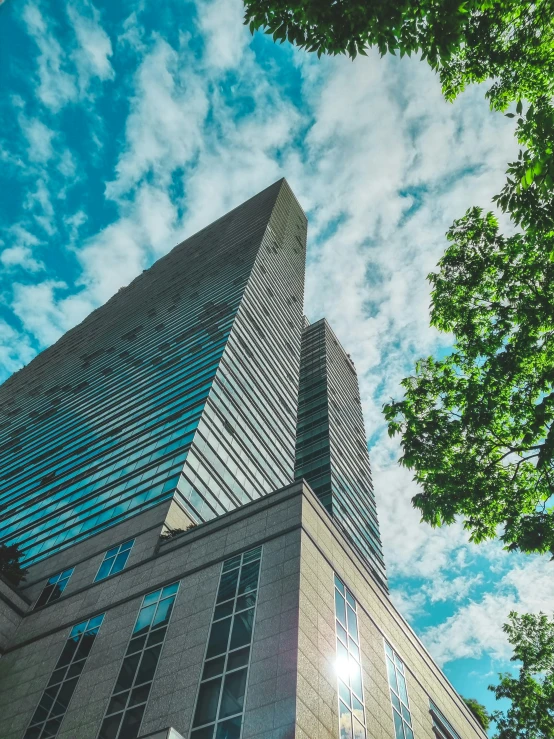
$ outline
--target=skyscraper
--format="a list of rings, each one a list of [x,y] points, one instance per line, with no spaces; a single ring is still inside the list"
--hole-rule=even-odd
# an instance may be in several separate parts
[[[162,502],[168,501],[168,520],[176,527],[210,519],[290,482],[293,477],[298,373],[300,350],[307,218],[283,179],[179,245],[0,387],[2,476],[0,483],[0,540],[19,543],[29,564]]]
[[[0,735],[7,739],[367,739],[485,739],[474,718],[388,598],[355,370],[325,320],[304,329],[300,370],[306,219],[287,183],[283,179],[178,246],[2,386],[2,540],[20,543],[29,572],[17,588],[0,576]]]
[[[355,367],[324,318],[311,325],[306,323],[303,331],[297,430],[295,478],[305,478],[342,531],[358,548],[381,583],[386,584],[386,576],[357,378]]]

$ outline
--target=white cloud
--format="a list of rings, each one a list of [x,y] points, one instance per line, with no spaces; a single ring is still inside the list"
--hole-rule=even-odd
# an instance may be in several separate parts
[[[552,575],[552,563],[546,558],[525,558],[506,574],[497,585],[494,592],[485,593],[479,602],[471,602],[459,608],[455,614],[442,623],[426,630],[422,639],[440,665],[459,658],[479,658],[484,653],[490,653],[495,659],[506,660],[511,656],[511,648],[502,629],[502,624],[506,622],[510,611],[515,610],[519,612],[536,613],[540,611],[550,613],[554,612],[554,579]]]
[[[0,261],[6,268],[20,267],[30,272],[36,272],[43,269],[44,265],[33,257],[31,249],[25,246],[17,245],[4,249],[0,254]]]
[[[21,116],[20,121],[21,126],[29,145],[27,155],[30,161],[45,164],[54,156],[54,151],[52,145],[52,141],[55,135],[54,131],[50,129],[41,121],[37,119],[27,119]]]
[[[91,83],[95,80],[105,81],[112,78],[114,73],[109,59],[112,54],[111,41],[100,24],[98,12],[91,3],[67,4],[67,10],[75,36],[71,39],[65,38],[63,47],[57,38],[57,28],[48,17],[41,13],[40,3],[28,2],[24,7],[22,15],[27,31],[38,47],[38,81],[37,94],[42,103],[53,112],[58,112],[66,105],[90,94]]]
[[[33,358],[36,352],[30,341],[29,336],[18,331],[4,321],[0,321],[0,376],[4,378],[19,369]]]
[[[95,77],[103,81],[113,79],[115,75],[110,60],[113,52],[110,38],[100,24],[98,10],[90,3],[83,3],[80,12],[74,4],[67,4],[67,11],[75,33],[78,45],[71,54],[76,65],[81,94],[86,94],[91,80]]]
[[[198,24],[203,36],[205,47],[202,64],[222,70],[236,67],[243,62],[243,56],[249,41],[249,31],[237,20],[244,11],[242,0],[199,0],[197,4],[198,14]]]
[[[131,103],[131,111],[126,122],[126,146],[116,166],[116,179],[108,184],[106,190],[107,197],[116,198],[126,194],[148,174],[165,187],[170,186],[173,170],[185,167],[197,153],[203,142],[203,123],[208,110],[208,101],[204,85],[198,76],[191,72],[190,66],[183,63],[183,57],[164,40],[158,38],[153,48],[144,58],[137,72],[135,90]]]

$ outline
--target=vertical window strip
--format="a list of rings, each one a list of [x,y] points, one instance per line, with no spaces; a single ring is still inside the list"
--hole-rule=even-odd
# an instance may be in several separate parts
[[[239,739],[241,733],[258,589],[262,546],[226,560],[223,564],[202,673],[194,714],[191,739]]]
[[[437,739],[460,739],[458,734],[451,725],[434,702],[430,698],[430,711],[433,722],[433,729]]]
[[[47,583],[36,602],[34,608],[38,608],[56,600],[61,596],[75,568],[70,568],[53,576],[48,579]]]
[[[386,663],[389,683],[395,733],[396,739],[414,739],[405,674],[404,664],[389,644],[385,642]]]
[[[126,652],[100,731],[98,739],[135,739],[138,735],[144,712],[165,638],[173,606],[180,583],[175,583],[144,596]]]
[[[104,559],[95,577],[94,582],[99,581],[119,572],[124,568],[135,540],[133,539],[118,546],[106,552]]]
[[[50,739],[56,736],[68,707],[79,678],[103,620],[103,614],[76,625],[72,629],[37,708],[23,739]]]
[[[340,578],[335,573],[335,602],[337,658],[336,662],[338,679],[339,707],[339,733],[340,739],[366,739],[365,704],[363,689],[360,646],[356,600]]]

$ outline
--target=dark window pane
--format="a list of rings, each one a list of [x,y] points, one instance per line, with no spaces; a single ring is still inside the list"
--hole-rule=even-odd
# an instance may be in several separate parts
[[[335,585],[340,591],[343,595],[345,592],[345,588],[343,583],[337,575],[334,576],[335,584]]]
[[[124,658],[122,666],[113,692],[119,692],[130,688],[134,680],[140,657],[140,653],[138,653]]]
[[[161,601],[158,605],[156,613],[152,623],[153,628],[162,624],[167,624],[169,620],[174,602],[174,598],[169,598]]]
[[[243,558],[243,563],[245,563],[258,559],[260,559],[261,555],[261,546],[255,549],[248,552],[244,553]]]
[[[140,636],[133,637],[130,642],[127,649],[127,654],[131,654],[137,651],[141,651],[144,646],[146,641],[146,635],[138,635]]]
[[[125,714],[121,726],[119,737],[119,739],[135,739],[138,737],[140,725],[145,707],[144,705],[128,710]]]
[[[223,567],[223,571],[224,573],[235,568],[239,566],[241,559],[241,555],[238,555],[225,561]]]
[[[66,711],[76,686],[79,677],[76,677],[71,680],[67,680],[61,685],[56,702],[56,710],[53,714],[63,713]]]
[[[99,734],[98,739],[116,739],[118,731],[122,716],[123,715],[120,714],[107,718],[103,721],[101,729]]]
[[[246,647],[237,651],[230,653],[228,657],[227,670],[228,671],[247,665],[250,651],[250,647]]]
[[[56,587],[56,585],[47,585],[42,592],[37,601],[35,608],[39,607],[46,604],[49,600],[50,596]]]
[[[240,584],[239,582],[238,596],[252,591],[257,588],[259,568],[260,564],[259,560],[243,566],[241,573]]]
[[[215,721],[222,678],[217,678],[201,685],[197,703],[194,721],[194,726],[198,726]]]
[[[241,730],[242,716],[238,716],[218,724],[217,731],[215,739],[239,739]]]
[[[95,634],[87,632],[82,636],[79,644],[74,656],[74,660],[77,660],[86,658],[90,652],[95,639]]]
[[[191,735],[191,739],[212,739],[214,730],[214,725],[210,726],[199,729],[193,731]]]
[[[211,660],[206,661],[204,667],[202,679],[207,679],[222,674],[223,672],[225,657],[221,656]]]
[[[131,549],[134,543],[134,539],[133,539],[121,545],[120,550],[121,551],[126,551]]]
[[[351,693],[349,687],[339,678],[339,694],[341,699],[349,706],[350,706],[351,697]]]
[[[144,596],[142,606],[143,608],[150,604],[155,603],[159,600],[161,594],[161,590],[159,590]]]
[[[238,671],[227,674],[225,677],[219,717],[224,718],[231,716],[242,711],[244,703],[247,669]]]
[[[78,677],[81,673],[85,663],[85,659],[78,661],[73,661],[69,668],[68,667],[66,678],[68,679],[74,677]]]
[[[228,639],[231,622],[231,618],[227,618],[227,619],[213,623],[210,634],[206,657],[209,658],[225,652],[227,648]]]
[[[163,627],[150,632],[148,636],[147,642],[146,646],[149,647],[159,643],[163,641],[165,637],[167,628]]]
[[[136,683],[141,684],[152,680],[155,672],[161,650],[161,645],[156,646],[146,650],[143,654],[139,669],[137,674]]]
[[[39,723],[47,719],[49,713],[49,709],[39,706],[33,715],[31,723],[34,724]]]
[[[233,613],[233,601],[229,601],[227,602],[216,606],[214,613],[214,620],[218,620]]]
[[[218,592],[217,603],[224,601],[231,598],[235,595],[238,578],[239,570],[236,569],[229,572],[222,574]]]
[[[238,611],[243,610],[249,607],[254,607],[256,600],[256,591],[253,591],[245,595],[238,597],[236,603],[236,610]]]
[[[129,691],[125,691],[112,697],[108,706],[106,714],[109,715],[123,711],[126,707],[129,694]]]
[[[78,643],[78,639],[69,639],[66,643],[63,649],[60,657],[56,666],[58,668],[63,666],[67,666],[71,660],[76,650]]]
[[[397,672],[398,689],[401,700],[408,706],[408,698],[406,685],[405,678],[401,674]]]
[[[50,679],[48,686],[52,686],[60,683],[64,679],[67,668],[65,667],[58,669],[54,670]]]
[[[356,603],[354,598],[350,592],[346,588],[346,599],[347,601],[354,610],[356,609]]]
[[[37,726],[39,727],[30,727],[26,732],[24,736],[24,739],[39,739],[42,730],[42,726]]]
[[[61,723],[61,719],[50,719],[44,726],[42,735],[40,739],[49,739],[55,737],[59,729]]]
[[[149,694],[151,687],[151,683],[147,684],[134,689],[131,693],[129,704],[131,706],[138,704],[145,703],[148,699]]]
[[[231,636],[230,645],[230,650],[249,644],[251,640],[254,614],[254,609],[252,609],[239,613],[234,616],[233,628]]]

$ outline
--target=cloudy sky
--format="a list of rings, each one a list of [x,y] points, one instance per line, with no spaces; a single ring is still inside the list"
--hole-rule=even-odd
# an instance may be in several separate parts
[[[500,628],[509,610],[554,609],[552,565],[545,559],[506,555],[497,544],[470,546],[460,526],[437,531],[421,524],[409,501],[415,490],[411,475],[397,466],[398,447],[387,437],[380,408],[392,396],[399,397],[399,380],[411,371],[415,358],[445,350],[450,340],[428,327],[429,290],[425,277],[434,267],[445,246],[444,231],[473,204],[488,207],[492,196],[501,189],[506,162],[516,153],[510,119],[489,112],[481,89],[468,90],[453,106],[442,101],[438,81],[422,62],[392,58],[322,59],[279,45],[259,34],[253,39],[242,25],[242,0],[140,0],[106,3],[0,0],[0,281],[0,378],[5,379],[174,245],[280,177],[285,175],[310,218],[306,313],[312,321],[326,315],[355,361],[359,372],[391,586],[395,600],[459,691],[493,705],[486,688],[497,672],[508,667],[509,650]]]

